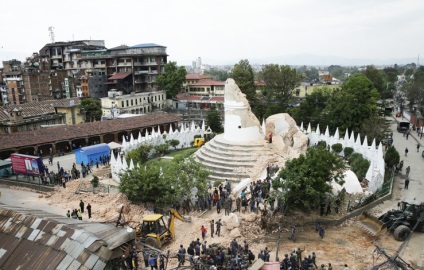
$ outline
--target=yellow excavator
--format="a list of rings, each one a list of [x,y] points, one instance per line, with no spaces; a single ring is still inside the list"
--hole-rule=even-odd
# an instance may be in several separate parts
[[[175,227],[174,222],[176,218],[184,222],[190,222],[191,220],[179,214],[176,210],[171,208],[170,210],[169,208],[170,216],[167,223],[165,221],[165,216],[161,214],[150,214],[143,217],[143,221],[142,225],[136,228],[136,242],[140,241],[143,243],[152,247],[160,249],[164,243],[170,240],[175,240]]]

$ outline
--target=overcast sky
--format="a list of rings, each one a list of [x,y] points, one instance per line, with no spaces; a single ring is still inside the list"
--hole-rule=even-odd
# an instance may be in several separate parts
[[[367,59],[363,61],[402,59],[417,59],[418,54],[424,52],[424,0],[418,0],[285,0],[127,0],[116,1],[104,0],[75,0],[71,1],[35,0],[0,0],[1,19],[0,36],[0,61],[14,59],[23,60],[50,42],[48,27],[53,25],[56,41],[64,41],[88,39],[97,39],[104,40],[107,48],[125,44],[130,46],[142,43],[155,43],[166,46],[170,61],[176,61],[180,65],[190,65],[193,60],[200,56],[203,63],[214,64],[233,64],[241,59],[248,59],[252,62],[286,64],[281,61],[300,61],[296,64],[308,64],[308,57],[322,60],[322,64],[340,64],[330,62],[336,59]]]

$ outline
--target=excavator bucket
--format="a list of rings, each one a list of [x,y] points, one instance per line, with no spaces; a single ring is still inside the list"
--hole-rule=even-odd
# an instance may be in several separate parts
[[[366,212],[363,212],[358,218],[357,225],[372,235],[372,236],[376,236],[387,231],[387,226],[381,221],[375,217]]]

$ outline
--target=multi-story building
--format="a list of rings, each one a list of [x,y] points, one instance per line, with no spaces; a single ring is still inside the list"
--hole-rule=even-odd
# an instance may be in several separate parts
[[[115,89],[128,94],[132,92],[147,92],[159,90],[156,80],[159,75],[164,72],[164,66],[167,62],[166,47],[151,43],[132,46],[123,45],[106,50],[88,51],[82,51],[81,68],[89,67],[106,70],[106,74],[109,78],[107,83],[108,90]]]
[[[7,89],[8,103],[17,104],[21,104],[26,102],[26,96],[23,79],[23,69],[21,61],[20,61],[14,59],[9,61],[3,61],[3,68],[2,77]]]
[[[132,93],[128,95],[124,95],[122,91],[112,90],[108,92],[109,97],[100,98],[103,113],[103,117],[108,118],[117,116],[117,114],[122,114],[126,113],[131,114],[141,114],[150,113],[154,111],[158,111],[164,109],[166,102],[166,95],[165,91],[146,92],[138,93]]]
[[[77,41],[61,42],[50,43],[45,45],[39,52],[39,53],[43,60],[48,61],[51,70],[55,70],[62,69],[68,71],[68,75],[76,75],[81,68],[80,63],[81,55],[82,51],[99,50],[106,49],[105,45],[104,40],[81,40]],[[91,66],[87,68],[92,68]]]
[[[94,69],[89,75],[88,80],[88,91],[89,91],[88,95],[89,97],[98,99],[107,96],[108,88],[107,81],[107,77],[105,71],[103,70]]]

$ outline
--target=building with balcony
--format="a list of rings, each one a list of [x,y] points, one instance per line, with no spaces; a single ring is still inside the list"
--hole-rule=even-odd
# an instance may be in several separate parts
[[[104,118],[111,118],[115,117],[119,114],[144,114],[162,110],[166,104],[166,95],[165,91],[146,92],[138,93],[134,92],[128,95],[124,95],[122,91],[112,90],[108,92],[108,97],[101,98],[101,104]]]
[[[20,61],[14,59],[9,61],[3,61],[3,66],[2,79],[5,86],[3,89],[6,89],[7,93],[7,97],[8,103],[17,104],[21,104],[26,102],[26,96],[24,84],[23,79],[23,67],[21,61]]]
[[[222,96],[223,98],[224,94],[225,82],[218,81],[207,79],[203,80],[200,80],[194,83],[188,84],[186,87],[186,93],[190,95],[197,96],[208,96],[206,97]]]
[[[55,70],[62,69],[68,71],[68,75],[76,75],[81,68],[80,66],[81,64],[80,62],[82,51],[87,51],[102,50],[106,49],[104,40],[78,40],[80,41],[58,42],[46,44],[39,52],[40,57],[41,56],[43,60],[48,62],[51,70]]]

